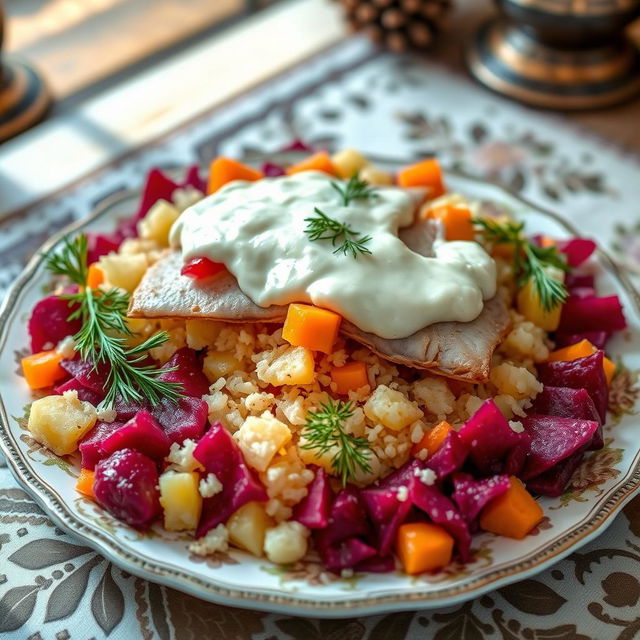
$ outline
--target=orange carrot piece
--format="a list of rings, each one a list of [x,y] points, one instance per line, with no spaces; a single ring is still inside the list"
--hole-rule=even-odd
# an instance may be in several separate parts
[[[542,236],[540,239],[540,246],[544,248],[546,248],[556,246],[556,241],[554,238],[547,236]]]
[[[412,451],[413,456],[415,456],[421,451],[426,449],[427,453],[427,457],[429,457],[437,451],[443,443],[447,435],[453,428],[448,422],[442,421],[436,425],[425,434],[421,440],[413,444]]]
[[[592,344],[589,340],[584,339],[579,342],[556,350],[549,354],[548,361],[570,361],[591,355],[598,350],[596,346]],[[616,366],[608,357],[603,358],[603,368],[609,386],[614,375]]]
[[[31,389],[40,389],[53,386],[55,382],[65,377],[66,373],[60,364],[64,356],[54,349],[37,353],[23,358],[21,362],[24,376],[27,383]]]
[[[325,151],[320,151],[308,157],[296,164],[292,165],[286,169],[287,176],[306,171],[320,171],[337,177],[339,175],[337,170],[330,158],[329,154]]]
[[[608,386],[610,386],[615,373],[616,367],[615,363],[605,356],[603,359],[603,367]]]
[[[302,346],[309,349],[330,353],[337,337],[341,320],[341,316],[331,311],[310,305],[294,303],[289,306],[283,329],[283,338],[294,346]]]
[[[86,283],[87,287],[94,289],[98,288],[104,281],[104,273],[96,261],[88,266],[87,280]]]
[[[416,574],[437,569],[445,566],[450,563],[453,553],[454,539],[445,529],[435,524],[422,522],[418,523],[407,523],[400,526],[397,533],[396,549],[406,574]]]
[[[437,159],[431,158],[407,167],[399,171],[397,177],[398,185],[402,187],[425,187],[429,188],[429,198],[434,199],[446,193],[441,167]]]
[[[76,490],[86,496],[92,499],[95,499],[93,488],[95,479],[95,472],[86,468],[82,468],[76,484]]]
[[[543,510],[518,478],[511,476],[509,489],[489,502],[482,510],[479,521],[481,529],[515,539],[522,539],[544,518]]]
[[[428,217],[437,220],[443,225],[445,233],[445,239],[448,241],[473,241],[475,238],[475,230],[472,221],[472,215],[470,210],[467,206],[451,204],[452,205],[445,205],[429,210]]]
[[[367,365],[363,362],[357,361],[353,361],[341,367],[333,367],[330,374],[332,380],[336,385],[336,393],[346,395],[350,391],[354,391],[359,389],[364,386],[369,384],[367,372]]]
[[[224,157],[217,157],[210,165],[209,177],[207,193],[212,194],[228,183],[235,180],[254,181],[260,180],[264,177],[263,173],[235,160]]]

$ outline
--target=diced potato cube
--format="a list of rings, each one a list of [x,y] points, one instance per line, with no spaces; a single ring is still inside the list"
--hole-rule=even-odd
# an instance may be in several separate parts
[[[397,431],[402,429],[417,420],[423,417],[423,412],[403,394],[384,385],[379,385],[364,406],[365,415],[372,421],[379,423],[388,428]]]
[[[304,434],[302,434],[298,442],[298,449],[300,458],[305,464],[310,465],[311,464],[322,467],[330,474],[334,473],[334,469],[331,462],[335,454],[339,451],[339,447],[336,445],[332,446],[328,451],[321,453],[315,448],[305,448],[305,445],[308,441]]]
[[[28,424],[28,428],[34,439],[58,455],[66,455],[75,451],[80,440],[95,424],[97,420],[96,409],[91,403],[79,400],[76,391],[70,391],[61,395],[53,395],[36,400],[31,406]]]
[[[129,254],[125,255],[113,253],[100,257],[99,265],[105,276],[105,282],[113,287],[119,287],[129,292],[133,292],[140,282],[148,266],[147,258],[141,254]]]
[[[266,361],[262,361],[257,364],[256,371],[259,379],[275,386],[290,385],[301,385],[313,383],[315,377],[314,368],[315,363],[312,352],[304,347],[298,346],[288,348],[286,351],[269,363]]]
[[[169,232],[173,223],[177,220],[180,215],[180,211],[172,204],[162,199],[156,202],[149,210],[145,217],[139,222],[138,227],[140,237],[152,239],[162,246],[169,246]]]
[[[195,350],[200,350],[208,347],[214,343],[220,332],[221,328],[221,324],[214,321],[203,319],[196,319],[194,320],[187,320],[185,324],[186,328],[186,340],[189,347]]]
[[[240,368],[240,363],[231,353],[225,352],[220,352],[212,351],[207,354],[203,362],[203,370],[209,381],[213,383],[221,377],[226,377],[236,371]]]
[[[499,393],[511,396],[518,399],[533,397],[542,391],[543,386],[532,373],[524,367],[516,366],[507,362],[503,362],[492,369],[490,373],[490,380],[497,388]]]
[[[309,530],[297,521],[287,521],[267,530],[264,542],[264,550],[267,557],[270,561],[280,564],[288,564],[296,562],[304,557],[307,551],[308,544]]]
[[[291,440],[291,432],[285,424],[266,412],[262,417],[248,416],[236,434],[239,446],[248,465],[259,471],[265,471],[276,453]]]
[[[372,165],[368,165],[360,170],[359,176],[362,180],[372,185],[384,186],[393,184],[393,177],[388,173],[383,171]]]
[[[368,160],[360,153],[353,149],[344,149],[334,154],[331,158],[333,164],[337,171],[340,178],[347,179],[351,178],[356,173],[362,169],[368,164]]]
[[[229,539],[232,544],[240,548],[248,551],[254,555],[259,557],[263,555],[263,551],[265,536],[267,529],[273,525],[273,521],[266,513],[264,505],[258,502],[248,502],[231,515],[226,524],[227,529],[229,533]]]
[[[194,472],[183,472],[167,471],[159,477],[160,501],[164,511],[164,525],[167,530],[174,531],[191,530],[196,528],[200,517],[202,506],[202,498],[199,492],[199,474]]]
[[[517,298],[517,307],[519,312],[528,320],[547,331],[554,331],[558,328],[563,305],[559,304],[549,311],[545,311],[542,305],[534,284],[533,279],[529,279],[524,286],[519,292]],[[564,274],[561,270],[550,267],[545,270],[555,279],[564,283]]]

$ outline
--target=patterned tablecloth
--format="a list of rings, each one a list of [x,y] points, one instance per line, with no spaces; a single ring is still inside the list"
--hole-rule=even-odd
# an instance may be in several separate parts
[[[26,213],[0,222],[0,295],[10,285],[31,253],[53,230],[89,213],[103,198],[122,189],[139,188],[145,171],[151,166],[180,167],[197,160],[205,163],[216,154],[239,156],[250,151],[275,150],[298,136],[319,147],[338,148],[352,146],[373,154],[404,159],[437,153],[445,164],[496,179],[572,220],[586,233],[597,237],[633,275],[640,273],[640,156],[617,150],[563,120],[527,110],[485,93],[462,75],[435,63],[377,52],[364,41],[355,38],[289,72],[222,109],[205,115],[155,144],[141,150]],[[609,529],[594,542],[539,575],[462,605],[431,612],[403,613],[341,621],[325,621],[246,611],[210,604],[126,574],[54,526],[13,479],[7,469],[0,467],[0,638],[145,638],[177,638],[370,640],[434,638],[438,640],[573,640],[640,639],[640,496],[630,503]]]

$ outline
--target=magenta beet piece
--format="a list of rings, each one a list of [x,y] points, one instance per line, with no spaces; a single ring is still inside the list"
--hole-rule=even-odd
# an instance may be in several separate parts
[[[190,186],[202,192],[202,193],[206,193],[206,184],[204,180],[201,175],[200,167],[197,165],[193,165],[188,168],[186,173],[185,178],[181,186],[183,187]]]
[[[373,556],[362,561],[355,566],[355,571],[358,572],[381,573],[387,573],[395,570],[395,560],[393,556],[389,555],[383,557],[379,556]]]
[[[538,378],[545,386],[566,387],[577,389],[585,389],[591,397],[600,417],[601,422],[605,423],[608,404],[608,387],[602,364],[604,355],[602,351],[598,351],[592,355],[570,361],[559,361],[538,364]]]
[[[106,437],[123,426],[124,422],[114,422],[110,423],[98,421],[94,427],[84,436],[79,445],[79,449],[81,456],[81,467],[93,470],[98,462],[108,455],[102,450],[102,444]]]
[[[577,451],[582,451],[589,446],[598,427],[598,422],[588,420],[555,416],[531,415],[523,419],[523,425],[532,438],[530,453],[520,477],[525,480],[538,476]]]
[[[573,288],[590,287],[595,288],[595,276],[592,274],[582,274],[571,271],[565,275],[565,286],[570,292]]]
[[[159,478],[155,462],[140,452],[130,449],[118,450],[110,456],[98,462],[95,469],[94,492],[97,502],[116,518],[137,528],[146,528],[160,514],[159,491],[157,487]]]
[[[143,190],[141,202],[138,210],[135,219],[139,220],[145,216],[153,205],[159,200],[163,199],[171,202],[172,196],[178,185],[161,171],[154,167],[147,175],[146,182]]]
[[[577,451],[566,459],[555,465],[542,474],[527,481],[526,486],[527,490],[542,495],[553,497],[559,496],[565,491],[570,480],[574,472],[581,462],[584,456],[583,451]]]
[[[124,401],[121,396],[117,396],[114,403],[114,408],[117,415],[117,420],[124,422],[127,422],[141,411],[150,410],[150,404],[145,401],[138,401],[129,399]]]
[[[625,329],[627,325],[618,295],[599,297],[581,298],[570,296],[563,306],[559,331],[565,333],[578,333],[588,331],[603,331],[612,332]]]
[[[596,242],[587,238],[574,238],[567,240],[558,242],[556,246],[565,256],[569,266],[573,268],[580,266],[583,263],[592,255],[596,248]]]
[[[54,388],[54,392],[59,395],[61,395],[67,391],[76,391],[79,399],[90,403],[96,407],[104,398],[105,394],[96,392],[83,386],[76,378],[70,378],[70,379]]]
[[[607,331],[589,331],[588,332],[576,333],[568,333],[556,332],[554,337],[557,348],[573,345],[585,339],[592,343],[596,348],[605,350],[610,335]]]
[[[458,506],[463,517],[470,523],[475,522],[478,515],[483,508],[489,501],[503,493],[510,487],[509,475],[498,475],[477,480],[470,475],[465,473],[456,473],[453,477],[454,491],[452,495],[452,499]]]
[[[589,447],[590,450],[601,449],[604,443],[601,419],[591,397],[585,389],[575,389],[564,387],[545,386],[543,390],[536,398],[531,409],[532,413],[590,420],[598,422],[598,428]]]
[[[396,510],[390,519],[384,522],[374,523],[373,527],[374,529],[378,552],[383,556],[391,552],[395,542],[398,529],[406,520],[412,510],[412,503],[409,499],[403,502],[397,502]]]
[[[360,501],[358,493],[353,487],[348,486],[337,494],[331,507],[327,527],[321,530],[320,534],[325,545],[330,545],[350,537],[369,533],[369,526],[364,508]]]
[[[81,319],[68,321],[69,315],[74,311],[75,307],[69,305],[69,301],[54,295],[50,295],[36,303],[32,311],[28,324],[28,330],[31,340],[31,349],[33,353],[37,353],[47,348],[54,348],[61,340],[70,335],[75,335],[81,328]]]
[[[297,151],[312,152],[315,150],[299,138],[296,138],[290,143],[282,148],[281,151],[285,152],[288,151]]]
[[[377,556],[376,550],[364,542],[357,538],[353,537],[341,541],[341,542],[328,545],[318,542],[318,546],[319,552],[324,564],[330,571],[339,572],[343,569],[347,569],[352,568],[370,558]]]
[[[518,475],[524,466],[529,455],[531,444],[531,437],[525,430],[517,434],[518,438],[516,445],[509,450],[503,464],[502,473],[508,475]]]
[[[301,502],[296,505],[294,509],[292,519],[296,520],[309,529],[320,529],[328,526],[331,504],[332,492],[329,483],[328,477],[324,468],[318,467],[314,467],[314,480],[307,486],[308,492]]]
[[[198,440],[204,432],[208,416],[208,407],[206,402],[200,398],[186,397],[174,402],[164,397],[151,411],[164,430],[171,441],[181,444],[187,439]]]
[[[398,527],[405,521],[412,507],[410,500],[398,501],[398,487],[389,487],[383,488],[374,486],[364,489],[360,492],[360,497],[372,521],[378,552],[382,555],[388,554],[394,543]],[[413,478],[408,481],[413,483]]]
[[[106,395],[107,381],[110,370],[110,364],[103,362],[98,364],[96,369],[91,362],[76,359],[71,360],[62,360],[60,366],[74,378],[84,387],[98,394]]]
[[[118,250],[123,240],[123,235],[117,232],[111,233],[98,233],[88,232],[87,235],[88,246],[87,259],[88,264],[98,261],[102,256]]]
[[[286,172],[282,166],[269,162],[263,164],[261,169],[263,174],[267,177],[278,177],[286,175]]]
[[[202,367],[195,351],[187,347],[183,347],[177,351],[167,363],[161,369],[170,369],[175,367],[175,371],[170,371],[161,375],[160,379],[164,381],[179,383],[182,387],[182,394],[199,398],[209,392],[209,382],[202,370]]]
[[[104,452],[108,455],[115,451],[128,448],[137,450],[154,459],[159,460],[168,455],[171,443],[170,439],[156,420],[148,411],[141,411],[120,428],[106,437],[101,446]]]
[[[401,486],[409,486],[410,484],[416,476],[416,472],[425,468],[425,463],[418,459],[414,459],[407,462],[401,467],[384,478],[379,482],[378,487],[383,488],[397,488]]]
[[[199,441],[194,451],[194,457],[203,464],[207,473],[214,473],[223,486],[222,491],[212,497],[204,499],[202,514],[196,533],[197,538],[205,535],[209,530],[226,521],[232,513],[248,502],[255,501],[261,502],[269,499],[263,486],[247,466],[236,442],[221,424],[215,423]]]
[[[518,436],[511,428],[509,424],[492,399],[485,401],[478,410],[462,427],[457,433],[462,441],[469,449],[471,458],[479,471],[486,474],[493,474],[500,470],[500,463],[509,450],[518,443]]]
[[[572,298],[590,298],[595,296],[597,291],[592,287],[577,287],[571,289],[569,293]]]
[[[426,466],[434,471],[440,481],[455,471],[459,470],[464,463],[469,453],[469,448],[463,442],[456,431],[451,430],[446,436],[442,444],[432,456],[427,461]]]

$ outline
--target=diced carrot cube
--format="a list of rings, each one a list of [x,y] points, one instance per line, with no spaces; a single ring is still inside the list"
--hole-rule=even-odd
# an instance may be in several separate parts
[[[210,165],[209,177],[207,193],[210,194],[214,193],[226,184],[235,180],[254,181],[260,180],[264,177],[263,173],[235,160],[224,157],[218,157]]]
[[[396,549],[404,570],[408,574],[416,574],[441,568],[450,563],[452,557],[454,545],[454,539],[445,529],[435,524],[421,522],[419,523],[407,523],[400,526],[398,530]]]
[[[86,468],[82,468],[76,484],[76,490],[86,496],[92,499],[95,498],[93,489],[95,478],[95,472]]]
[[[105,281],[104,274],[102,269],[97,262],[95,262],[89,265],[88,269],[86,285],[92,289],[96,289]]]
[[[448,205],[439,206],[429,210],[428,217],[437,220],[443,225],[445,233],[445,239],[448,241],[473,241],[475,238],[475,230],[472,221],[472,214],[470,209],[463,205],[458,205],[452,204]]]
[[[592,344],[589,340],[584,339],[579,342],[556,350],[549,354],[548,361],[570,361],[589,356],[598,350],[596,346]],[[603,368],[609,386],[614,375],[616,366],[608,357],[603,358]]]
[[[556,246],[557,243],[555,239],[551,237],[547,236],[542,236],[540,239],[540,246],[544,248],[546,248]]]
[[[434,199],[446,193],[441,167],[437,159],[430,158],[423,161],[405,168],[398,172],[397,179],[398,185],[402,187],[427,187],[429,190],[429,198]]]
[[[294,303],[289,306],[283,329],[283,338],[295,346],[300,346],[310,349],[330,353],[337,337],[341,320],[341,316],[331,311],[310,305]]]
[[[427,451],[427,457],[429,457],[437,451],[443,443],[447,435],[453,428],[448,422],[442,421],[429,430],[422,438],[421,440],[413,444],[412,453],[415,457],[420,451],[425,450]]]
[[[479,521],[481,529],[515,539],[522,539],[544,518],[543,510],[518,478],[511,476],[509,489],[489,502],[482,510]]]
[[[25,380],[31,389],[40,389],[53,386],[55,382],[65,377],[66,373],[60,364],[64,356],[54,349],[37,353],[23,358],[21,362]]]
[[[333,367],[331,371],[331,379],[336,385],[336,393],[345,395],[350,391],[355,391],[369,384],[367,372],[367,367],[364,362],[354,361],[339,367]]]
[[[338,171],[332,162],[329,154],[325,151],[320,151],[308,157],[296,164],[289,166],[286,170],[287,176],[306,171],[319,171],[338,177]]]
[[[603,367],[608,386],[610,386],[616,370],[616,366],[615,363],[605,356],[603,359]]]

